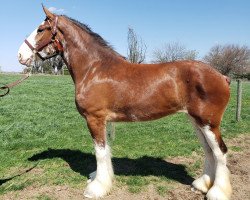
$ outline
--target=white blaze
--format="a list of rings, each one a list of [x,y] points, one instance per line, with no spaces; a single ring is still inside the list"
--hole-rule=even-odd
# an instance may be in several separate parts
[[[33,53],[31,49],[29,47],[25,42],[23,42],[18,51],[18,59],[21,64],[25,65],[29,65],[31,62],[33,57]],[[27,40],[34,48],[36,44],[35,37],[37,33],[37,29],[35,29],[26,40]]]

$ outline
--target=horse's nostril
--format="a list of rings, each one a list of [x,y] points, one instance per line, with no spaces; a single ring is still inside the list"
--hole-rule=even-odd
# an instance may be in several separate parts
[[[21,60],[22,56],[20,52],[18,55],[18,59]]]

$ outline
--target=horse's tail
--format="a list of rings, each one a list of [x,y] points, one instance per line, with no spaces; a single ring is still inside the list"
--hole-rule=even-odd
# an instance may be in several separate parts
[[[223,75],[225,79],[229,86],[231,84],[231,80],[230,77]]]

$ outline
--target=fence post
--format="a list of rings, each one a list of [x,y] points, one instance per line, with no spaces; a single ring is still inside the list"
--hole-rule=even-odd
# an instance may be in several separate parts
[[[238,79],[237,82],[237,100],[236,115],[236,121],[240,121],[241,117],[241,110],[242,94],[242,83],[241,79]]]

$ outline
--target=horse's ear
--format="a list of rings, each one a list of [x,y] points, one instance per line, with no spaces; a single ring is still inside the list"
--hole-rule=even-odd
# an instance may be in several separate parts
[[[52,19],[56,16],[52,13],[42,4],[43,9],[45,14],[46,14],[47,18]]]

